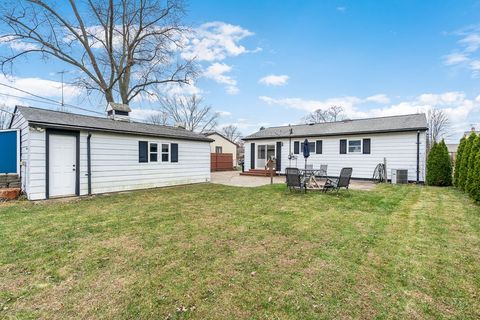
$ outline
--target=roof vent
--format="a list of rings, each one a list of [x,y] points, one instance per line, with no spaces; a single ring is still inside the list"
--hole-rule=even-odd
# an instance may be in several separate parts
[[[106,108],[107,116],[109,118],[113,120],[124,121],[130,121],[129,114],[132,110],[130,108],[127,104],[121,104],[117,103],[109,102]]]

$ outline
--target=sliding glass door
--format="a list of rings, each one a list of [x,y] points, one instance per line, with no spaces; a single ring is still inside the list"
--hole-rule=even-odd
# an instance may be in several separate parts
[[[261,169],[265,168],[266,162],[270,159],[274,158],[275,156],[275,144],[266,144],[262,145],[258,145],[257,150],[257,157],[256,168]]]

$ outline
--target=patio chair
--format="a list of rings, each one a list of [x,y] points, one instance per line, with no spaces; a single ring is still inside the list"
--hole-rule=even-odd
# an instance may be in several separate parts
[[[287,187],[290,191],[293,190],[298,190],[302,191],[303,190],[306,194],[306,190],[304,182],[300,173],[300,170],[297,168],[286,168],[285,170]]]
[[[326,178],[328,177],[327,172],[328,165],[325,165],[321,164],[320,167],[320,169],[318,173],[318,175],[321,179],[322,177]]]
[[[336,179],[331,179],[327,178],[322,190],[323,192],[334,191],[334,190],[338,193],[341,187],[342,188],[346,188],[347,192],[349,187],[351,177],[353,169],[351,168],[342,168],[340,174],[340,176]]]

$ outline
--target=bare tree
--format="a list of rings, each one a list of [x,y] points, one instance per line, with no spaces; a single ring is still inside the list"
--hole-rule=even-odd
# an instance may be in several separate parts
[[[240,139],[242,135],[237,126],[233,125],[229,125],[222,128],[222,134],[230,140],[234,142],[236,142]]]
[[[10,123],[12,115],[11,114],[9,110],[4,106],[0,106],[0,129],[7,129]]]
[[[318,109],[309,114],[304,118],[304,122],[307,123],[319,123],[336,121],[340,120],[345,117],[343,115],[344,110],[343,107],[334,105],[329,108],[325,109]]]
[[[169,123],[169,118],[168,113],[162,110],[147,117],[146,121],[149,123],[159,125],[168,125]]]
[[[330,121],[336,121],[341,120],[345,117],[343,116],[344,108],[341,106],[334,105],[327,109],[327,111],[330,116]]]
[[[448,117],[444,111],[437,108],[433,108],[427,111],[427,117],[429,132],[429,146],[433,145],[433,143],[438,141],[445,137],[450,126],[450,123]]]
[[[206,132],[211,131],[216,127],[219,114],[213,111],[211,106],[203,104],[203,99],[194,95],[187,97],[168,97],[163,99],[161,103],[162,105],[162,109],[168,116],[171,121],[175,124],[179,124],[185,127],[187,130],[199,132]]]
[[[1,5],[0,41],[11,47],[10,55],[0,57],[0,65],[4,73],[11,70],[12,64],[20,58],[36,54],[44,58],[54,58],[75,68],[81,73],[75,83],[88,91],[97,90],[102,93],[108,103],[118,99],[126,105],[139,95],[155,95],[156,89],[159,85],[169,83],[189,83],[190,79],[195,76],[195,67],[192,60],[183,60],[178,53],[182,43],[182,36],[190,31],[181,23],[184,13],[183,0],[85,0],[81,1],[69,0],[67,6],[56,5],[54,0],[4,0]]]
[[[304,118],[304,122],[307,123],[319,123],[328,122],[330,117],[330,116],[327,110],[319,109],[317,109],[309,114]]]

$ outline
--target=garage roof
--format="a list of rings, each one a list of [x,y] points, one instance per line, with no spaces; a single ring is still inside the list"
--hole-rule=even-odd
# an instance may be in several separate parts
[[[20,106],[16,106],[15,113],[19,113],[31,124],[49,127],[72,129],[79,129],[97,131],[113,132],[140,135],[144,135],[191,140],[210,142],[213,140],[203,135],[180,128],[169,126],[158,125],[135,122],[120,121],[111,119],[63,112],[31,107]]]

